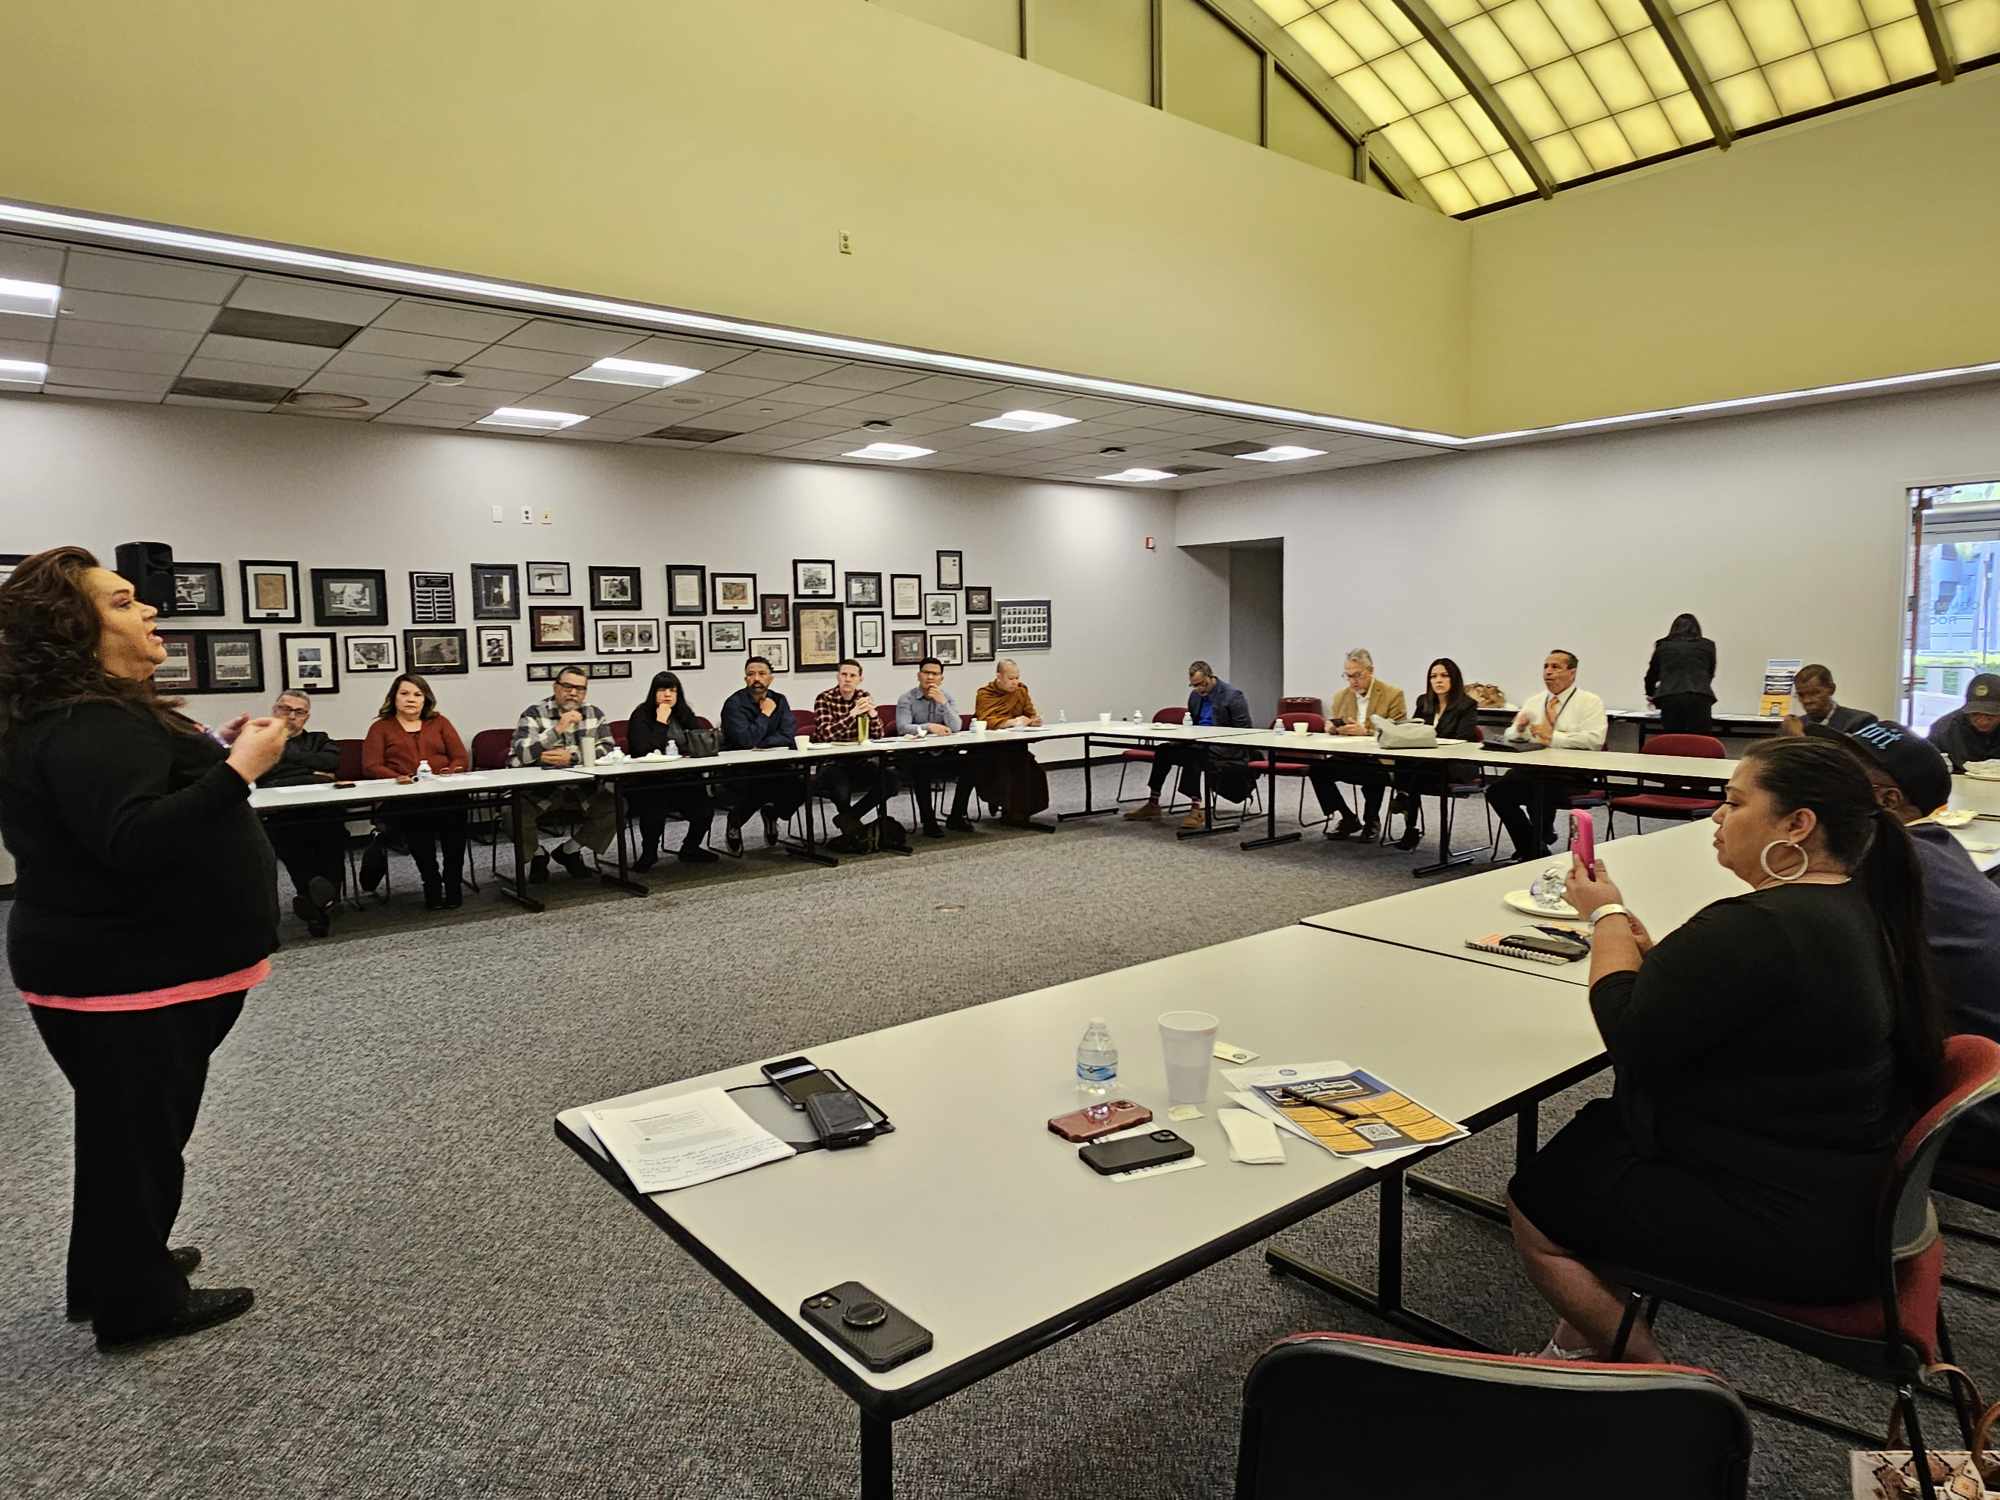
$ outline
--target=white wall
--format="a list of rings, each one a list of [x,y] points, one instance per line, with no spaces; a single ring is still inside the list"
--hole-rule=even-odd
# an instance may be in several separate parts
[[[1234,547],[1229,549],[1230,609],[1228,680],[1245,693],[1254,722],[1267,723],[1277,714],[1277,701],[1283,694],[1283,546]]]
[[[27,397],[0,399],[0,551],[27,552],[72,541],[93,548],[108,563],[118,541],[166,540],[182,558],[223,563],[229,617],[185,621],[189,628],[242,628],[238,559],[295,559],[302,565],[387,569],[392,632],[409,627],[409,570],[451,570],[456,575],[459,627],[471,632],[468,563],[569,560],[575,594],[541,602],[586,606],[589,565],[642,565],[644,618],[663,617],[666,562],[757,574],[760,592],[791,594],[791,559],[832,557],[843,571],[920,574],[934,588],[936,549],[962,549],[966,581],[1005,596],[1052,599],[1055,649],[1014,654],[1048,717],[1129,710],[1134,691],[1149,706],[1178,697],[1185,660],[1210,650],[1227,628],[1227,582],[1170,546],[1147,552],[1143,538],[1171,533],[1171,496],[940,472],[886,470],[558,440],[384,430],[326,420]],[[511,726],[522,706],[549,690],[525,680],[526,662],[566,660],[527,652],[525,619],[514,624],[515,666],[434,678],[443,709],[468,740],[477,728]],[[316,697],[313,726],[344,737],[364,733],[389,679],[342,674],[340,693]],[[278,634],[315,628],[308,600],[302,625],[264,627],[267,694],[255,700],[203,694],[187,701],[205,722],[266,706],[279,685]],[[741,684],[742,656],[709,655],[706,670],[682,674],[697,711],[716,718],[722,699]],[[665,654],[632,656],[634,678],[593,684],[593,698],[617,716],[627,715]],[[966,712],[991,667],[974,662],[947,672],[947,687]],[[865,664],[879,696],[900,692],[915,676],[884,657]],[[832,674],[791,673],[777,683],[796,705],[807,707]],[[553,525],[521,526],[520,506],[553,509]],[[496,503],[510,520],[490,522]]]
[[[1187,493],[1178,505],[1176,539],[1182,547],[1277,535],[1286,538],[1286,692],[1330,693],[1347,647],[1369,646],[1383,676],[1413,695],[1432,656],[1454,656],[1471,680],[1495,681],[1515,697],[1536,689],[1543,653],[1559,645],[1581,656],[1580,680],[1614,706],[1639,706],[1648,651],[1678,611],[1694,611],[1719,648],[1718,707],[1754,712],[1766,657],[1820,659],[1833,667],[1844,700],[1890,715],[1898,703],[1909,485],[2000,474],[2000,388],[1982,386],[1471,454]]]

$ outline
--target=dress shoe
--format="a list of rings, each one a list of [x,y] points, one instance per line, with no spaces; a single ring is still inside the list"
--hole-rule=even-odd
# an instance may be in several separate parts
[[[1379,840],[1381,833],[1381,826],[1378,819],[1370,819],[1363,825],[1362,837],[1365,842],[1373,843]]]
[[[435,911],[444,909],[445,900],[441,886],[434,883],[427,882],[424,887],[424,902],[427,910]]]
[[[962,815],[955,814],[948,818],[945,826],[952,831],[969,833],[975,831],[974,825],[968,818]]]
[[[553,856],[554,860],[563,866],[572,878],[586,878],[591,872],[581,850],[565,851],[558,849]]]
[[[742,855],[744,849],[741,826],[735,823],[726,823],[725,830],[725,845],[730,854],[738,856]]]
[[[858,842],[864,842],[866,837],[865,832],[866,826],[862,820],[847,812],[836,812],[835,823],[843,835]]]
[[[925,837],[933,839],[941,839],[946,836],[943,827],[934,820],[930,820],[923,823],[922,830]]]
[[[306,896],[294,896],[292,904],[294,912],[306,925],[310,934],[316,938],[323,938],[329,935],[329,926],[323,912],[314,906]]]
[[[170,1264],[184,1277],[191,1274],[200,1264],[203,1255],[199,1248],[190,1246],[171,1249],[169,1253]],[[93,1307],[87,1299],[71,1298],[68,1302],[66,1312],[67,1321],[80,1322],[89,1320],[93,1314]]]
[[[650,871],[658,862],[658,851],[656,846],[649,844],[637,858],[633,861],[632,868],[636,873],[644,873]]]
[[[1420,831],[1416,823],[1412,821],[1407,823],[1404,832],[1395,840],[1395,845],[1399,850],[1410,851],[1418,847],[1421,836]]]
[[[909,849],[908,831],[895,819],[884,816],[879,816],[872,826],[875,845],[880,848]]]
[[[1158,820],[1162,814],[1160,804],[1156,801],[1150,800],[1125,812],[1123,816],[1125,820],[1135,821]]]
[[[767,848],[776,847],[779,841],[778,824],[776,814],[768,808],[762,811],[762,822],[764,843]]]
[[[1343,815],[1339,820],[1337,826],[1327,832],[1326,836],[1330,839],[1343,840],[1351,838],[1362,829],[1362,824],[1351,816]]]
[[[529,862],[528,879],[531,884],[546,883],[549,877],[549,860],[546,852],[537,852]]]
[[[331,916],[338,901],[339,893],[332,881],[323,876],[312,876],[307,883],[306,893],[310,902],[319,912],[322,924],[330,925]],[[325,934],[316,932],[316,937]]]
[[[248,1288],[191,1289],[184,1305],[168,1318],[148,1328],[120,1333],[109,1338],[100,1332],[96,1341],[100,1351],[110,1351],[187,1335],[226,1322],[247,1312],[254,1304],[254,1293]]]
[[[712,851],[699,845],[683,846],[677,853],[678,860],[689,863],[719,863],[720,857]]]
[[[1196,830],[1205,828],[1207,824],[1207,816],[1204,808],[1196,807],[1190,811],[1182,821],[1180,827],[1184,830]]]
[[[371,893],[381,884],[387,873],[387,852],[379,837],[372,839],[364,850],[360,864],[359,878],[362,889]]]
[[[460,909],[463,905],[463,891],[461,882],[447,881],[444,886],[443,897],[443,902],[445,909]]]

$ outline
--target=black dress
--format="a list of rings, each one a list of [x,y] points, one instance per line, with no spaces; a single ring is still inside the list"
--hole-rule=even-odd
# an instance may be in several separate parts
[[[1582,1258],[1621,1262],[1730,1294],[1804,1303],[1855,1300],[1875,1290],[1871,1235],[1877,1199],[1901,1138],[1918,1113],[1914,1089],[1900,1076],[1889,1044],[1898,989],[1877,919],[1857,885],[1779,886],[1714,903],[1656,946],[1638,971],[1606,976],[1590,991],[1592,1011],[1617,1071],[1614,1097],[1589,1103],[1514,1179],[1509,1190],[1523,1214],[1552,1241]]]
[[[1656,704],[1661,716],[1661,730],[1665,733],[1709,733],[1711,709],[1714,702],[1713,681],[1717,661],[1714,643],[1705,637],[1668,637],[1657,640],[1650,659],[1644,683],[1646,696]]]

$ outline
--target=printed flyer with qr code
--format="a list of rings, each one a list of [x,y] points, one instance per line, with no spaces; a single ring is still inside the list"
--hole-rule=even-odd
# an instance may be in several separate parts
[[[1228,1070],[1227,1077],[1256,1096],[1265,1110],[1338,1157],[1351,1157],[1429,1147],[1467,1136],[1468,1132],[1372,1074],[1339,1062]]]

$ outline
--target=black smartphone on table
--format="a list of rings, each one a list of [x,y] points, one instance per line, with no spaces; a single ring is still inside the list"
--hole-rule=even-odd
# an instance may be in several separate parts
[[[1101,1175],[1111,1175],[1185,1159],[1195,1154],[1193,1146],[1171,1130],[1162,1129],[1113,1141],[1101,1142],[1083,1147],[1078,1152],[1079,1159]]]
[[[837,1091],[841,1086],[805,1057],[793,1057],[760,1065],[760,1071],[768,1082],[779,1089],[795,1110],[804,1110],[808,1099],[818,1094]]]
[[[881,1372],[929,1351],[933,1345],[932,1333],[858,1282],[848,1281],[805,1299],[799,1311],[802,1317],[868,1369]]]

